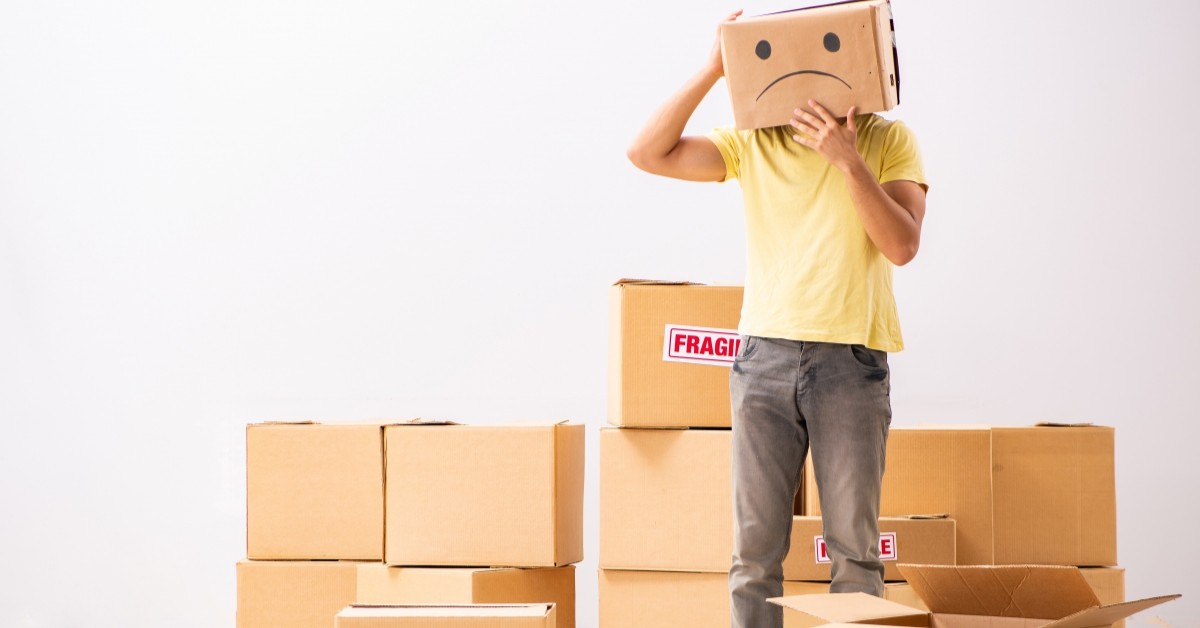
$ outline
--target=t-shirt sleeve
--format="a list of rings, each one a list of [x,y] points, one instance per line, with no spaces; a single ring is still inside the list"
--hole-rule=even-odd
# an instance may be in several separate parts
[[[912,180],[928,191],[928,186],[918,144],[915,135],[903,122],[897,121],[892,123],[887,131],[883,148],[883,164],[879,179],[880,183],[898,180]]]
[[[726,175],[724,181],[736,179],[740,176],[740,159],[742,152],[743,142],[742,135],[731,126],[716,128],[705,136],[716,145],[724,161],[726,168]]]

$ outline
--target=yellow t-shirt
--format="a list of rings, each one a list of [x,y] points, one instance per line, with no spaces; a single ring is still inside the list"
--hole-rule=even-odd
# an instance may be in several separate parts
[[[903,343],[892,287],[892,264],[873,243],[863,228],[840,171],[817,153],[793,140],[790,125],[749,131],[719,128],[708,134],[721,153],[727,168],[726,180],[737,178],[743,190],[747,243],[747,272],[739,332],[744,335],[862,345],[889,352],[901,351]],[[856,116],[858,151],[880,183],[907,179],[926,186],[918,145],[911,131],[901,122],[868,114]]]

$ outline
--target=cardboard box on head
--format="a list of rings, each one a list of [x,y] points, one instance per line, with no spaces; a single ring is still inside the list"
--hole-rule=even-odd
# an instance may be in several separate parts
[[[899,102],[899,77],[889,0],[857,0],[735,20],[721,25],[723,64],[733,106],[736,127],[743,130],[787,125],[797,107],[808,109],[807,100],[814,99],[838,117],[844,116],[851,106],[858,106],[858,113],[880,112],[894,108]]]

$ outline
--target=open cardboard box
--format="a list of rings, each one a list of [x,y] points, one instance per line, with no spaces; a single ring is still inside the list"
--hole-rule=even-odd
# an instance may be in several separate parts
[[[1102,606],[1078,568],[1067,566],[941,566],[902,564],[899,569],[931,612],[925,613],[909,607],[863,594],[832,594],[773,598],[769,601],[806,616],[817,626],[844,624],[859,625],[913,626],[932,628],[1091,628],[1106,627],[1138,612],[1180,597],[1176,594]]]

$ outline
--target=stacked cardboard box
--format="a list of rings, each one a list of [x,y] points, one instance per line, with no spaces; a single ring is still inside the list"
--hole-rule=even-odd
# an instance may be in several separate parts
[[[609,423],[617,426],[600,430],[600,628],[655,626],[726,626],[729,619],[728,573],[731,563],[733,530],[731,489],[729,369],[742,341],[736,331],[741,305],[742,288],[659,281],[621,280],[610,289],[610,339]],[[954,563],[954,522],[950,520],[895,518],[884,522],[892,549],[899,534],[909,557],[929,563]],[[793,548],[785,563],[785,593],[794,594],[827,591],[828,565],[813,555],[820,539],[819,519],[796,517],[793,523]],[[912,603],[916,598],[903,583],[890,583],[886,595]]]
[[[569,424],[491,427],[417,421],[402,423],[327,424],[305,423],[264,423],[247,426],[247,559],[238,563],[238,628],[280,625],[329,628],[340,610],[352,604],[390,605],[405,604],[433,605],[554,603],[553,613],[537,616],[548,625],[574,626],[574,564],[582,559],[583,426]],[[358,615],[350,613],[344,625],[356,625]]]

